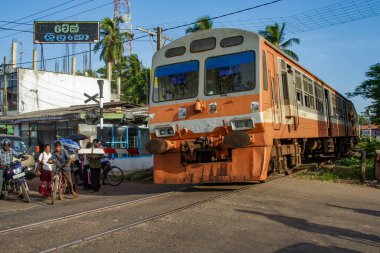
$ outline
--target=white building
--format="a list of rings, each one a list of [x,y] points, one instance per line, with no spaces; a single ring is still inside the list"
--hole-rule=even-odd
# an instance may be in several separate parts
[[[99,87],[97,83],[98,78],[89,77],[44,71],[21,68],[17,68],[7,72],[7,85],[8,115],[14,115],[36,111],[67,107],[74,105],[84,104],[85,97],[84,93],[91,95],[99,93]],[[104,80],[104,102],[111,102],[111,86],[109,80]],[[0,75],[0,116],[2,116],[4,111],[3,94],[4,84],[3,75]]]

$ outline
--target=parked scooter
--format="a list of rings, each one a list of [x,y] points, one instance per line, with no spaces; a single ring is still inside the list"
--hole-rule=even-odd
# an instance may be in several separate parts
[[[20,161],[14,161],[16,162],[12,162],[8,165],[4,165],[6,166],[2,168],[2,172],[0,170],[0,173],[4,173],[4,183],[2,188],[0,192],[0,199],[4,198],[6,194],[10,195],[11,194],[17,194],[17,196],[22,196],[26,202],[30,203],[31,201],[29,195],[29,189],[26,180],[26,174],[24,170],[24,168]]]

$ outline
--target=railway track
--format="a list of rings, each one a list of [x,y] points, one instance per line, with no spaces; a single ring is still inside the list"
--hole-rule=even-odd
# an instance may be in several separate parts
[[[204,199],[187,204],[183,204],[182,206],[167,210],[130,222],[126,224],[120,225],[104,231],[100,231],[91,235],[88,235],[78,239],[70,239],[66,242],[62,242],[62,244],[48,246],[44,249],[36,250],[39,252],[52,252],[72,246],[93,240],[106,235],[120,231],[129,229],[141,224],[172,214],[176,213],[208,203],[227,196],[232,195],[256,186],[261,184],[252,184],[246,185],[233,185],[233,188],[230,187],[228,192],[223,191],[223,193],[204,198]],[[49,225],[53,225],[56,223],[71,220],[92,214],[99,213],[115,209],[129,205],[151,200],[170,195],[175,193],[188,191],[201,192],[204,190],[208,192],[217,192],[221,186],[215,185],[209,185],[207,186],[199,186],[185,189],[181,191],[173,191],[148,197],[103,207],[88,211],[80,212],[57,218],[49,219],[41,221],[6,229],[0,231],[0,235],[3,237],[14,232],[20,233],[24,230],[32,229],[36,232],[39,228],[43,228]],[[270,178],[270,181],[274,181],[284,176],[278,175]],[[225,185],[221,188],[226,189]]]
[[[260,184],[249,184],[251,185],[242,186],[241,188],[237,189],[208,198],[177,208],[151,216],[147,218],[143,219],[124,225],[99,233],[73,241],[54,247],[40,251],[41,253],[45,253],[52,252],[72,246],[85,242],[90,241],[96,239],[105,235],[111,234],[116,232],[129,229],[141,224],[144,223],[176,213],[195,207],[202,205],[206,203],[211,202],[224,197],[235,194],[253,187]],[[275,178],[278,179],[279,177]]]

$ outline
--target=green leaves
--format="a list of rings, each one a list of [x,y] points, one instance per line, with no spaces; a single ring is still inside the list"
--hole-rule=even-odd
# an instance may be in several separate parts
[[[274,23],[276,24],[266,26],[265,30],[263,31],[258,31],[259,35],[263,36],[263,37],[281,50],[286,54],[295,60],[298,61],[299,59],[298,55],[294,52],[288,49],[288,47],[290,47],[294,44],[300,44],[300,39],[296,38],[291,38],[285,41],[285,29],[286,25],[284,22],[281,27],[281,29],[278,23]]]
[[[380,62],[371,66],[370,67],[368,72],[366,72],[366,76],[368,79],[364,81],[358,86],[356,87],[354,91],[346,94],[349,97],[361,96],[362,98],[369,99],[373,101],[371,105],[367,107],[368,113],[372,116],[371,119],[373,123],[380,123]]]
[[[186,34],[191,33],[199,31],[211,29],[213,27],[213,23],[211,19],[211,17],[206,15],[206,16],[201,17],[197,19],[195,24],[191,27],[188,27],[186,30]]]

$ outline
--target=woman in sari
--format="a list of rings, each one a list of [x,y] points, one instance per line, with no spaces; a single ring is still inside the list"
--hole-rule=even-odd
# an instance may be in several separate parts
[[[39,193],[43,195],[44,197],[48,197],[51,196],[52,190],[52,165],[48,163],[48,160],[52,157],[50,145],[46,145],[43,153],[41,153],[38,160],[41,165],[41,169],[40,174],[41,172],[40,178]]]

